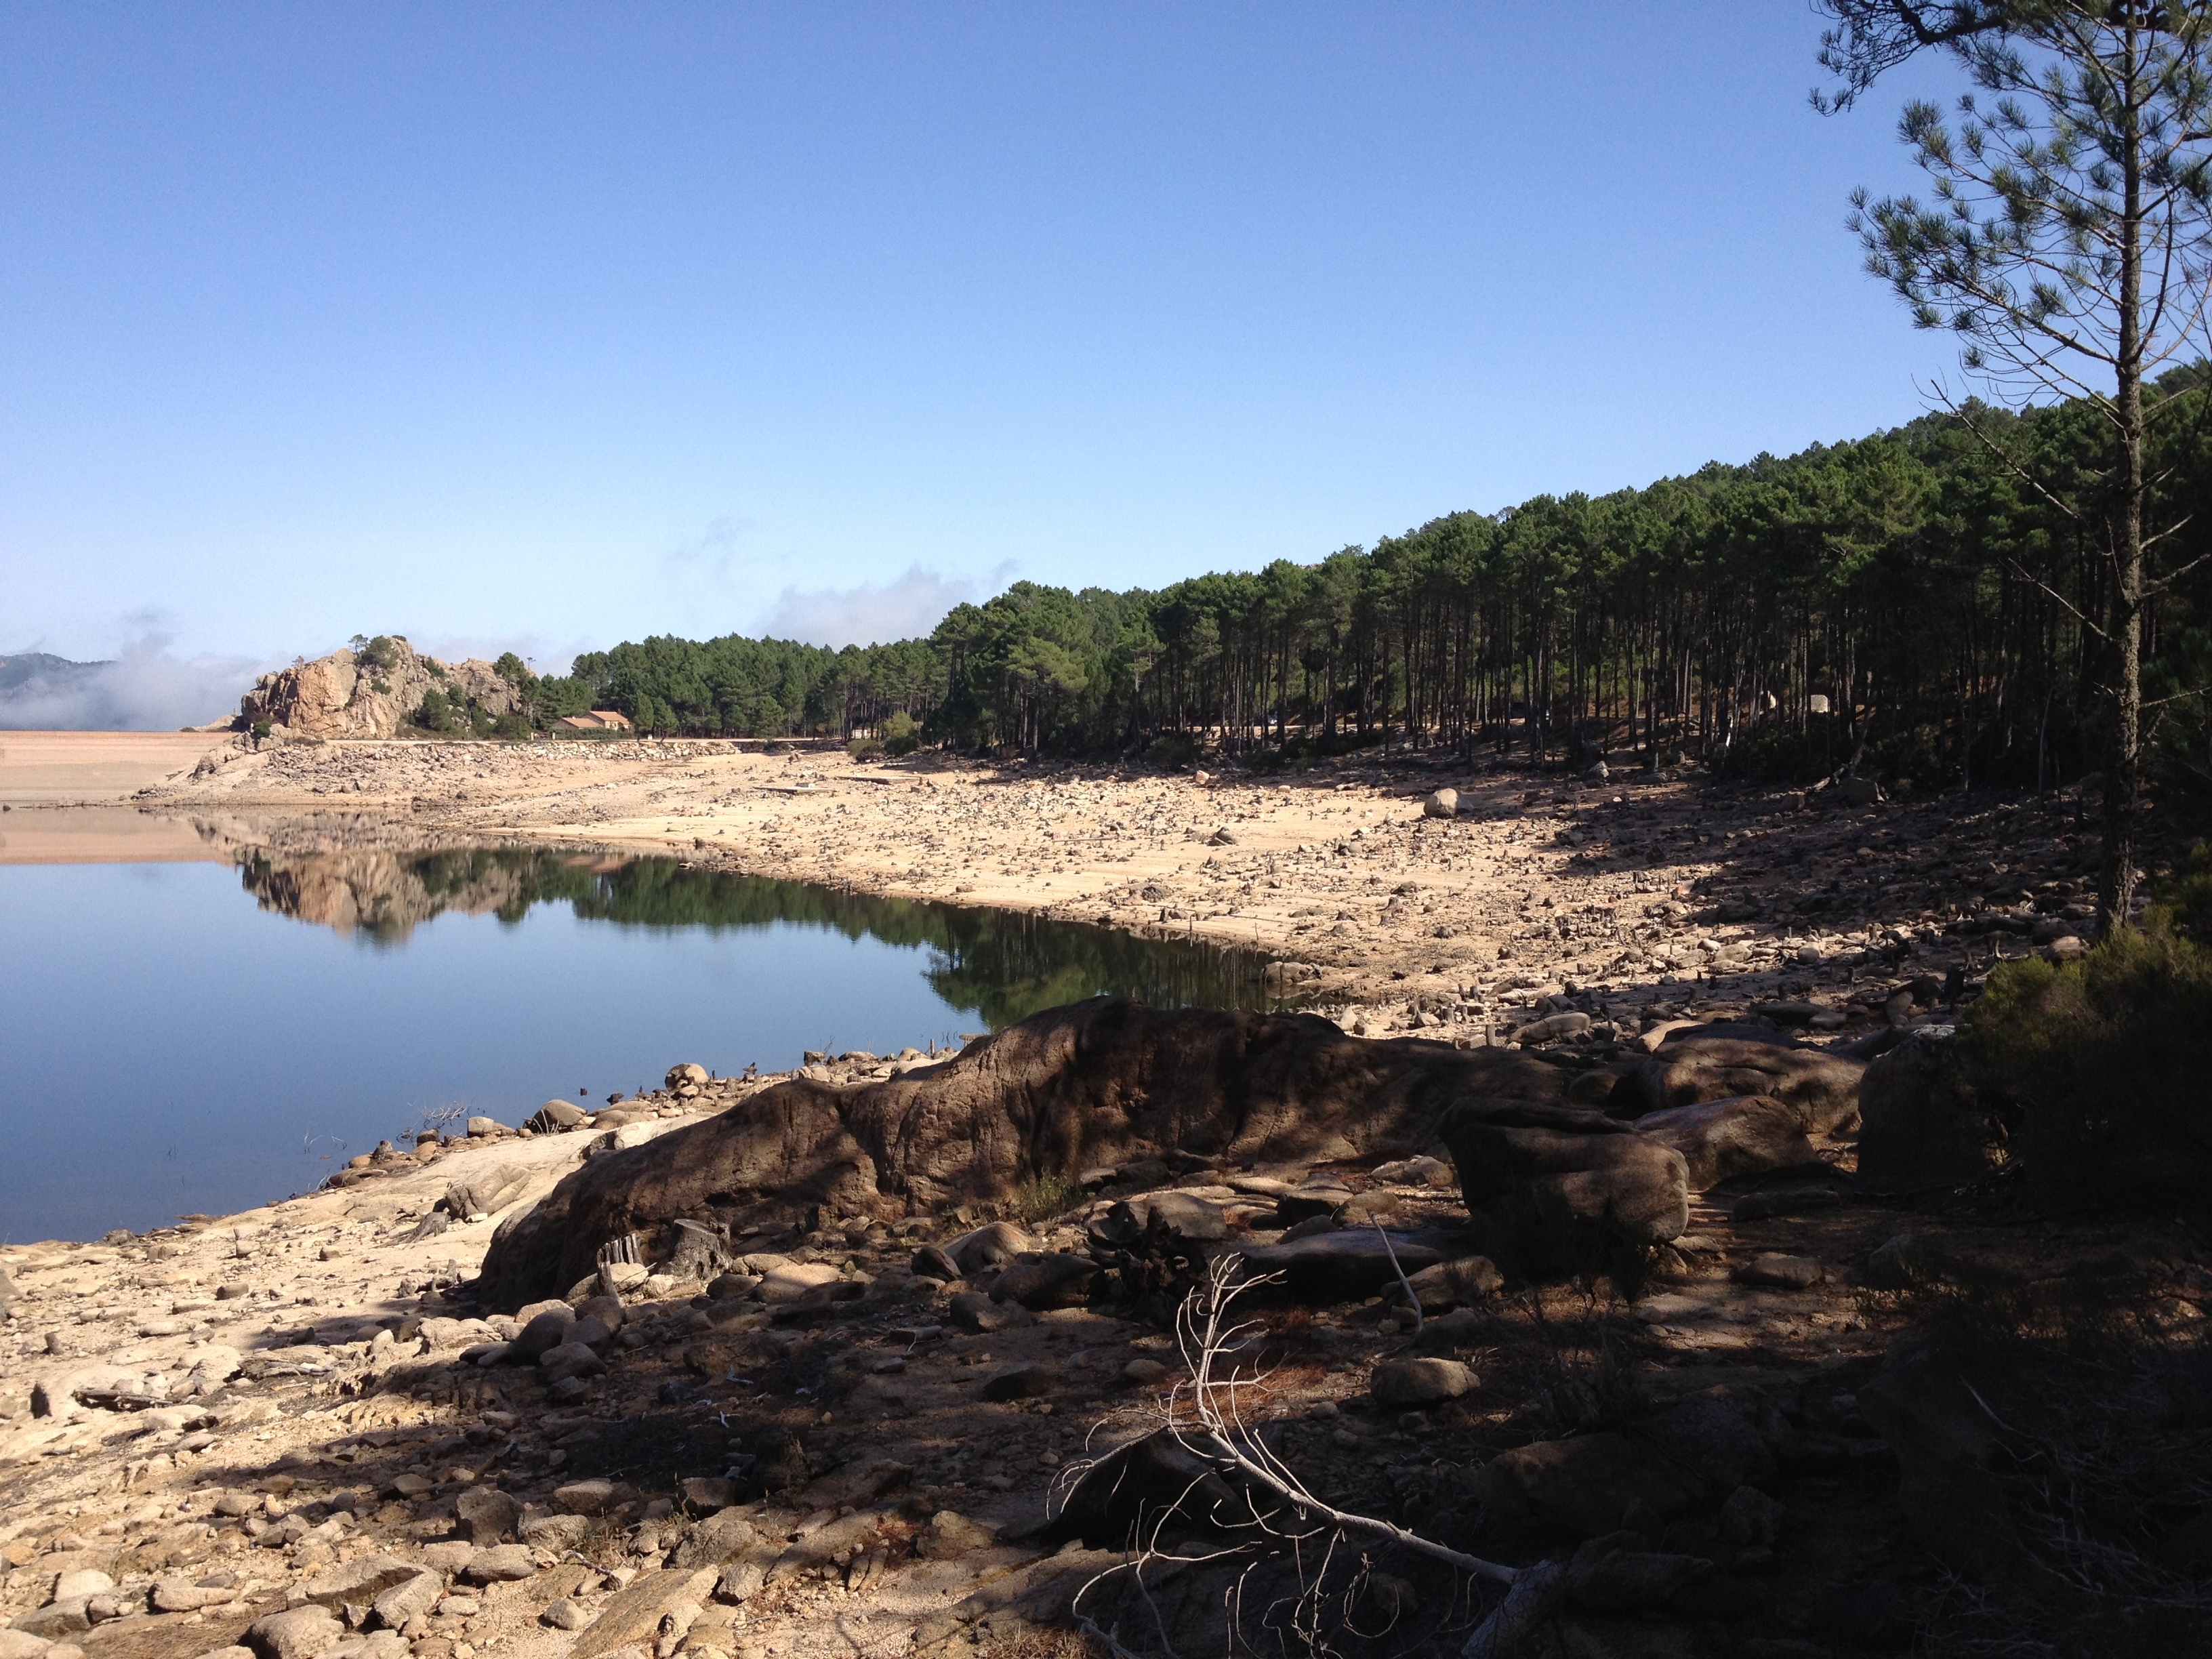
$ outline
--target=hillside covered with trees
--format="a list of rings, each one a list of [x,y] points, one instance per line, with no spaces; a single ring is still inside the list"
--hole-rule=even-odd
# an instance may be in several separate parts
[[[569,676],[536,682],[532,700],[541,716],[613,706],[650,732],[726,735],[866,734],[902,713],[933,742],[1057,754],[1182,753],[1202,744],[1256,763],[1358,744],[1522,751],[1537,759],[1691,757],[1765,775],[1818,775],[1857,760],[1893,785],[2057,784],[2098,767],[2106,567],[2094,544],[2101,431],[2079,404],[2008,412],[1973,405],[1858,440],[1698,472],[1601,496],[1541,495],[1492,515],[1464,511],[1316,562],[1198,576],[1154,592],[1016,584],[988,603],[957,606],[928,637],[841,650],[732,635],[698,642],[663,635],[578,657]],[[2146,638],[2154,763],[2176,782],[2211,784],[2212,568],[2193,567],[2151,606]],[[2203,421],[2193,411],[2161,425],[2160,515],[2201,541],[2201,497],[2212,483]],[[2156,395],[2204,402],[2197,368],[2168,376]]]

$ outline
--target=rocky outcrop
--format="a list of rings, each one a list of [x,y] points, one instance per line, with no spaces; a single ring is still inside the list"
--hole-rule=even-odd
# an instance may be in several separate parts
[[[1641,1069],[1638,1079],[1646,1109],[1656,1111],[1716,1099],[1741,1096],[1763,1096],[1795,1109],[1802,1127],[1810,1133],[1828,1134],[1848,1124],[1859,1112],[1859,1081],[1864,1067],[1858,1061],[1824,1051],[1784,1047],[1771,1042],[1699,1036],[1668,1042]]]
[[[246,726],[266,721],[274,735],[321,738],[380,738],[396,736],[434,689],[465,708],[472,700],[495,718],[517,707],[515,690],[490,664],[472,658],[451,665],[416,653],[404,637],[396,635],[371,641],[371,650],[342,649],[310,662],[263,675],[241,701],[240,720]]]
[[[942,1063],[855,1088],[799,1077],[763,1091],[723,1114],[635,1149],[598,1156],[535,1206],[503,1224],[485,1259],[480,1293],[502,1308],[563,1293],[592,1269],[602,1243],[637,1232],[653,1259],[679,1217],[740,1230],[822,1203],[846,1212],[892,1213],[1011,1199],[1024,1183],[1178,1151],[1225,1164],[1283,1164],[1406,1156],[1437,1147],[1446,1111],[1462,1100],[1557,1103],[1571,1074],[1530,1056],[1492,1047],[1466,1050],[1416,1039],[1363,1041],[1312,1015],[1152,1009],[1127,1000],[1100,998],[1033,1016]],[[1681,1166],[1679,1156],[1637,1139],[1651,1158]]]

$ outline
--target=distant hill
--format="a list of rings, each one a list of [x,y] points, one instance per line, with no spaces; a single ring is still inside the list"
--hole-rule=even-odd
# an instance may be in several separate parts
[[[78,662],[43,653],[31,653],[0,657],[0,694],[9,693],[40,681],[45,688],[63,689],[82,681],[99,671],[113,665],[112,662]]]

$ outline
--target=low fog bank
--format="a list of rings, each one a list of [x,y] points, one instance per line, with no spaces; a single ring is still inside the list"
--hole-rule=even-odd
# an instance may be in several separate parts
[[[258,666],[249,659],[206,656],[185,659],[171,653],[167,639],[153,635],[131,643],[113,661],[72,665],[39,672],[0,692],[0,730],[170,730],[207,724],[235,712],[241,696],[253,683]]]

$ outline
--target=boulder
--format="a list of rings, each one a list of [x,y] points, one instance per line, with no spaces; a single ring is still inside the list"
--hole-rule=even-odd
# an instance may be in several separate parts
[[[398,1632],[416,1620],[429,1618],[444,1593],[444,1580],[437,1571],[418,1571],[412,1577],[380,1593],[371,1604],[376,1622],[385,1628]]]
[[[1701,1557],[1653,1552],[1640,1533],[1621,1530],[1588,1540],[1577,1550],[1568,1569],[1568,1592],[1579,1606],[1596,1613],[1632,1613],[1662,1606],[1695,1582],[1712,1573],[1713,1563]]]
[[[1461,1100],[1559,1102],[1571,1074],[1532,1055],[1496,1048],[1462,1049],[1415,1038],[1358,1041],[1313,1014],[1147,1007],[1129,999],[1100,998],[1035,1015],[939,1064],[854,1088],[796,1076],[633,1149],[594,1156],[533,1206],[509,1214],[489,1244],[477,1291],[501,1310],[562,1292],[595,1268],[602,1244],[635,1233],[647,1261],[667,1259],[678,1218],[708,1221],[738,1237],[764,1225],[786,1225],[814,1204],[849,1215],[1011,1201],[1024,1186],[1046,1177],[1073,1182],[1085,1169],[1127,1168],[1170,1146],[1213,1163],[1308,1165],[1338,1158],[1376,1161],[1430,1152],[1444,1115]]]
[[[1718,1506],[1734,1490],[1771,1473],[1771,1455],[1752,1417],[1717,1391],[1683,1401],[1626,1430],[1608,1430],[1525,1446],[1502,1453],[1483,1467],[1474,1482],[1475,1494],[1494,1516],[1507,1521],[1536,1519],[1588,1539],[1619,1530],[1638,1505],[1659,1519]]]
[[[1638,1070],[1638,1085],[1648,1109],[1656,1110],[1732,1097],[1759,1096],[1778,1100],[1797,1112],[1800,1127],[1810,1134],[1827,1134],[1848,1125],[1858,1112],[1858,1088],[1863,1065],[1829,1053],[1745,1039],[1691,1036],[1668,1043]]]
[[[575,1322],[572,1311],[564,1305],[536,1314],[526,1322],[509,1345],[509,1358],[518,1363],[535,1363],[544,1353],[568,1341],[568,1333]]]
[[[661,1570],[646,1573],[614,1595],[601,1608],[597,1617],[578,1634],[568,1659],[590,1659],[649,1638],[656,1632],[665,1614],[679,1606],[702,1604],[712,1592],[719,1574],[714,1568]]]
[[[322,1570],[296,1586],[296,1598],[327,1609],[370,1606],[383,1592],[413,1578],[422,1571],[418,1565],[389,1554],[374,1554]]]
[[[1601,1112],[1563,1106],[1494,1105],[1470,1101],[1446,1115],[1442,1132],[1469,1208],[1488,1227],[1495,1244],[1529,1269],[1578,1268],[1604,1261],[1620,1249],[1643,1250],[1678,1236],[1688,1224],[1688,1173],[1683,1155]]]
[[[345,1626],[325,1606],[310,1603],[265,1616],[247,1627],[245,1641],[264,1659],[313,1659],[345,1637]]]
[[[959,1328],[973,1334],[988,1334],[1015,1326],[1034,1323],[1034,1316],[1017,1301],[999,1302],[981,1292],[968,1291],[952,1296],[947,1309],[948,1316]]]
[[[839,1269],[825,1262],[793,1262],[775,1268],[764,1274],[756,1293],[761,1301],[773,1304],[798,1301],[811,1291],[836,1283],[842,1277]]]
[[[963,1277],[976,1275],[1035,1249],[1036,1243],[1009,1223],[994,1222],[956,1238],[944,1248]]]
[[[1960,1055],[1954,1027],[1912,1029],[1868,1066],[1861,1081],[1858,1097],[1862,1123],[1857,1151],[1860,1182],[1876,1192],[1907,1193],[1959,1186],[1978,1179],[1996,1166],[2004,1141],[2004,1129],[1994,1113],[1983,1106]]]
[[[1496,1292],[1502,1285],[1502,1275],[1490,1258],[1470,1256],[1437,1262],[1410,1274],[1409,1281],[1424,1311],[1439,1311],[1480,1302]]]
[[[603,1478],[594,1478],[564,1484],[551,1493],[552,1508],[564,1515],[586,1516],[603,1515],[637,1498],[635,1489],[626,1483]]]
[[[1370,1172],[1376,1182],[1435,1188],[1450,1186],[1455,1177],[1451,1166],[1443,1160],[1424,1155],[1409,1159],[1393,1161],[1378,1165]]]
[[[478,1545],[494,1544],[514,1538],[520,1516],[520,1504],[510,1495],[494,1487],[478,1486],[462,1492],[455,1500],[455,1514],[464,1537]]]
[[[2014,1457],[1955,1358],[1944,1355],[1924,1333],[1906,1331],[1893,1340],[1875,1376],[1855,1390],[1859,1409],[1897,1455],[1903,1514],[1922,1544],[1946,1565],[1985,1582],[2023,1569],[2028,1559],[2013,1520],[2001,1469]]]
[[[1766,1096],[1748,1096],[1665,1109],[1645,1115],[1635,1121],[1636,1133],[1680,1152],[1686,1163],[1691,1189],[1702,1191],[1729,1177],[1800,1167],[1819,1163],[1818,1155],[1804,1132],[1797,1110]]]
[[[925,1559],[945,1560],[992,1547],[996,1543],[996,1529],[948,1510],[938,1511],[915,1540],[915,1553]]]
[[[546,1102],[528,1121],[528,1127],[541,1133],[556,1133],[583,1127],[590,1122],[590,1115],[581,1107],[565,1100],[553,1099]]]
[[[991,1401],[1006,1401],[1044,1397],[1055,1389],[1058,1378],[1051,1367],[1042,1364],[1032,1363],[1002,1368],[986,1379],[981,1391],[982,1399]]]
[[[595,1377],[604,1374],[606,1368],[605,1363],[594,1350],[582,1342],[564,1341],[539,1356],[538,1365],[546,1381],[556,1383],[567,1380]]]
[[[1241,1253],[1247,1273],[1255,1277],[1283,1275],[1282,1292],[1293,1301],[1320,1305],[1364,1299],[1397,1282],[1401,1270],[1408,1276],[1443,1260],[1443,1250],[1394,1233],[1389,1249],[1375,1229],[1338,1230],[1272,1245],[1250,1248]]]
[[[1735,1281],[1756,1286],[1797,1291],[1808,1289],[1820,1283],[1826,1275],[1820,1263],[1810,1258],[1778,1253],[1760,1254],[1735,1268],[1730,1276]]]
[[[994,1300],[1017,1302],[1025,1308],[1037,1310],[1079,1306],[1086,1300],[1091,1284],[1098,1271],[1098,1264],[1088,1257],[1059,1253],[1034,1262],[1017,1262],[1002,1270],[989,1292]]]
[[[1519,1046],[1528,1048],[1555,1041],[1570,1040],[1587,1036],[1592,1028],[1593,1021],[1589,1014],[1577,1011],[1570,1011],[1540,1018],[1519,1028],[1513,1034],[1512,1041]]]
[[[520,1581],[532,1577],[537,1570],[531,1548],[524,1544],[498,1544],[474,1550],[460,1571],[459,1577],[471,1584]]]
[[[935,1244],[925,1244],[917,1249],[910,1262],[910,1270],[915,1276],[947,1283],[957,1281],[964,1276],[959,1266],[944,1249]]]
[[[707,1068],[696,1063],[686,1062],[673,1066],[665,1076],[665,1086],[671,1091],[678,1093],[696,1093],[711,1080]]]
[[[1217,1241],[1228,1237],[1227,1215],[1217,1203],[1183,1192],[1170,1189],[1137,1196],[1113,1205],[1098,1225],[1118,1243],[1130,1243],[1149,1229],[1155,1227],[1180,1239],[1194,1242]]]
[[[416,654],[404,637],[394,635],[374,641],[375,659],[345,647],[315,660],[261,675],[240,702],[240,729],[264,721],[290,736],[321,738],[388,738],[398,735],[430,690],[478,704],[493,718],[517,708],[517,691],[490,663],[474,659],[429,667],[435,659]]]
[[[494,1118],[484,1115],[473,1115],[466,1120],[465,1129],[468,1136],[474,1139],[491,1139],[513,1133]]]
[[[1410,1358],[1386,1361],[1374,1367],[1370,1379],[1370,1392],[1377,1402],[1390,1407],[1419,1407],[1459,1397],[1471,1391],[1478,1381],[1474,1371],[1460,1361],[1438,1358]]]
[[[734,1510],[725,1510],[700,1522],[684,1539],[671,1559],[670,1565],[685,1569],[718,1567],[757,1540],[758,1534],[750,1522]]]
[[[1456,790],[1447,787],[1434,791],[1425,799],[1422,809],[1425,817],[1431,818],[1453,819],[1458,815],[1460,797]]]

